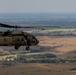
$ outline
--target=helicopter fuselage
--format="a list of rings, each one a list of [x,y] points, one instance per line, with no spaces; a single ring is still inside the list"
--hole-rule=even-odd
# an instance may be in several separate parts
[[[21,46],[26,46],[26,50],[30,49],[29,48],[29,46],[37,45],[39,42],[36,38],[35,36],[30,33],[20,31],[16,30],[14,31],[9,31],[1,33],[0,34],[0,46],[15,46],[15,49],[17,49]]]
[[[12,46],[17,44],[18,45],[27,45],[26,40],[25,41],[23,36],[0,36],[0,46],[10,46],[11,45]]]

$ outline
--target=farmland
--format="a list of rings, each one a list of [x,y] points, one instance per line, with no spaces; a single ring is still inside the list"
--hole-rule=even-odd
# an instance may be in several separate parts
[[[39,41],[40,41],[38,45],[36,46],[30,47],[30,50],[28,51],[26,51],[24,46],[20,47],[19,50],[14,50],[14,47],[5,47],[7,46],[3,47],[1,45],[0,54],[0,61],[2,60],[2,62],[1,61],[0,64],[0,75],[11,75],[9,74],[14,75],[68,75],[66,74],[71,75],[75,75],[76,73],[76,29],[74,28],[59,28],[61,29],[43,30],[36,30],[36,32],[32,30],[28,32],[38,35],[36,36]],[[17,63],[13,66],[1,65],[3,64],[1,63],[5,61],[3,60],[7,58],[5,57],[13,57],[18,59],[15,62]]]

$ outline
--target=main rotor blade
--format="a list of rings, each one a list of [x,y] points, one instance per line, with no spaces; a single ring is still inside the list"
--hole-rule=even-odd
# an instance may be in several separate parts
[[[20,28],[33,28],[44,29],[39,27],[40,26],[18,26],[16,25],[14,26],[1,23],[0,22],[0,27],[11,28],[17,28],[15,29]]]
[[[1,23],[0,22],[0,27],[12,28],[15,27],[10,25],[9,25]]]
[[[0,23],[0,27],[11,28],[17,28],[15,29],[20,28],[33,28],[45,30],[45,28],[62,28],[59,26],[18,26],[16,25],[14,26],[6,24]]]
[[[62,28],[59,26],[17,26],[20,28],[29,28],[40,29],[44,30],[48,28],[52,29],[55,28]]]
[[[0,27],[11,28],[23,28],[21,26],[17,26],[17,25],[14,26],[6,24],[0,23]]]

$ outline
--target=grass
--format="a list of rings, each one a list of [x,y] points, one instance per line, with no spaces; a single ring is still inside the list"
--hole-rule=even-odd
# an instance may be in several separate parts
[[[12,57],[16,58],[18,56],[16,55],[6,55],[4,56],[0,56],[0,61],[4,60],[8,57]]]

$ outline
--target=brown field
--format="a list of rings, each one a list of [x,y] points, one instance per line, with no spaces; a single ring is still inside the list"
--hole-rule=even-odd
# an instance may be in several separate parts
[[[67,54],[64,56],[68,55],[69,57],[71,55],[72,57],[73,55],[76,56],[76,37],[68,36],[43,36],[41,37],[41,36],[37,38],[41,41],[40,42],[39,45],[44,47],[51,47],[49,51],[48,48],[47,48],[46,52],[52,53],[50,52],[52,52],[56,54],[57,56],[57,54],[60,55]],[[70,54],[70,55],[69,55],[69,54]]]
[[[0,69],[0,75],[76,75],[76,71],[74,70],[75,71],[69,70],[74,67],[75,67],[76,63],[62,64],[51,64],[45,63],[47,64],[33,63],[26,63],[28,64],[24,63],[25,64],[21,63],[17,63],[15,66],[5,67],[7,66],[3,67],[1,64]]]
[[[38,45],[43,46],[50,46],[51,47],[58,46],[55,50],[63,52],[68,52],[69,51],[76,50],[76,37],[70,37],[66,36],[68,37],[64,36],[63,37],[59,37],[55,36],[57,37],[53,36],[48,37],[50,36],[41,36],[43,37],[38,37],[40,41],[40,44]]]

